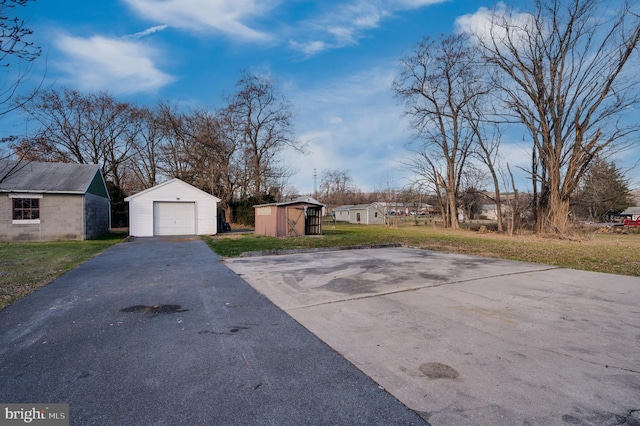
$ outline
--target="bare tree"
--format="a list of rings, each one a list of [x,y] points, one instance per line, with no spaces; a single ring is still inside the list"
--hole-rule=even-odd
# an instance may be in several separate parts
[[[178,178],[188,183],[193,183],[193,171],[191,153],[193,138],[192,130],[188,129],[187,114],[178,110],[178,108],[170,103],[161,102],[157,105],[155,113],[155,122],[159,129],[162,140],[159,151],[158,166],[162,173],[169,178]]]
[[[303,145],[296,140],[293,133],[292,114],[292,108],[288,100],[277,92],[275,82],[268,78],[244,72],[236,85],[237,90],[232,96],[228,97],[229,113],[234,115],[232,122],[242,125],[241,139],[245,163],[245,170],[249,194],[258,199],[268,191],[270,180],[279,179],[279,174],[273,172],[277,170],[279,157],[283,150],[289,147],[299,150],[304,150]]]
[[[155,112],[147,107],[140,110],[141,117],[139,133],[139,141],[136,147],[136,152],[129,158],[129,167],[133,174],[130,178],[133,182],[129,185],[133,191],[138,191],[150,188],[158,184],[161,178],[161,172],[159,166],[159,153],[162,143],[162,137]]]
[[[475,102],[469,105],[468,116],[468,122],[474,134],[475,142],[472,151],[474,157],[479,159],[486,167],[490,175],[493,188],[493,196],[489,196],[496,205],[497,227],[498,232],[503,232],[502,207],[502,200],[499,171],[500,163],[499,151],[501,139],[501,131],[498,123],[489,121],[487,118],[488,108],[479,102]],[[481,98],[486,101],[486,97]]]
[[[472,129],[467,122],[467,112],[469,104],[486,93],[486,88],[481,84],[474,49],[469,45],[467,36],[463,35],[443,37],[438,42],[426,38],[415,47],[411,55],[401,60],[401,74],[392,84],[396,94],[405,104],[405,112],[410,118],[419,148],[414,150],[415,156],[413,161],[416,173],[422,173],[423,178],[430,182],[440,197],[440,189],[444,190],[444,199],[439,199],[443,208],[444,227],[458,228],[457,211],[458,197],[460,189],[460,178],[471,151],[474,135]]]
[[[438,157],[433,156],[424,148],[412,151],[412,156],[404,162],[419,178],[414,184],[425,188],[427,192],[431,193],[435,201],[434,205],[437,207],[438,212],[442,217],[444,223],[450,215],[450,206],[448,202],[447,193],[442,184],[443,180],[440,171],[444,168],[438,161]]]
[[[614,148],[620,149],[626,138],[639,130],[638,120],[625,120],[625,115],[639,102],[637,73],[630,68],[640,40],[640,20],[636,3],[624,2],[608,3],[595,0],[536,0],[532,12],[519,14],[510,13],[503,7],[497,7],[491,18],[489,35],[477,31],[476,37],[492,73],[502,78],[498,83],[513,118],[524,125],[531,135],[533,143],[532,176],[534,182],[536,229],[538,233],[549,232],[566,233],[568,226],[571,197],[594,157]]]
[[[235,115],[231,114],[229,108],[220,109],[214,116],[206,111],[200,111],[194,114],[191,119],[194,131],[194,152],[198,153],[199,160],[196,165],[203,173],[204,182],[200,185],[209,188],[210,192],[221,199],[220,207],[224,210],[226,221],[235,222],[232,206],[243,182],[243,156],[240,136],[242,132],[235,120]]]
[[[17,6],[25,6],[30,0],[0,0],[0,66],[8,66],[8,57],[12,56],[29,61],[32,61],[40,55],[41,49],[33,43],[27,40],[33,32],[25,26],[25,21],[15,16],[11,16],[13,9]]]
[[[353,183],[353,179],[348,170],[332,169],[326,169],[321,172],[320,179],[319,198],[330,210],[341,205],[352,204],[354,194],[357,190]]]
[[[41,53],[41,48],[28,40],[33,32],[26,25],[25,21],[17,16],[16,8],[25,6],[29,0],[0,0],[0,68],[4,69],[3,83],[0,83],[0,118],[15,110],[19,109],[37,93],[38,87],[34,88],[27,96],[17,96],[18,89],[24,86],[28,79],[31,64]],[[18,163],[6,162],[0,169],[0,183],[21,167],[19,163],[22,158],[17,156]],[[14,153],[10,150],[4,149],[3,147],[18,140],[17,136],[9,136],[0,139],[0,160],[12,157]],[[26,63],[26,68],[22,65]]]
[[[513,193],[513,197],[507,197],[507,205],[509,217],[508,222],[508,230],[509,236],[513,236],[514,231],[519,231],[521,227],[521,213],[520,199],[518,191],[513,174],[508,163],[507,164],[507,169],[510,180]]]
[[[84,94],[74,90],[65,89],[61,92],[54,90],[39,93],[33,101],[23,107],[41,125],[33,137],[25,138],[13,146],[15,152],[30,160],[70,162],[100,165],[106,179],[111,181],[120,189],[124,172],[123,166],[134,153],[138,134],[140,113],[138,109],[130,104],[118,102],[111,96],[103,92]]]
[[[232,97],[233,102],[214,112],[204,109],[185,112],[169,102],[161,102],[152,110],[147,112],[144,125],[139,136],[138,150],[131,163],[139,184],[147,187],[160,179],[176,177],[220,198],[220,207],[224,210],[227,221],[235,221],[234,205],[253,195],[258,184],[260,194],[276,196],[282,194],[291,171],[277,159],[285,142],[278,135],[286,130],[278,128],[287,124],[278,121],[277,112],[269,111],[277,102],[268,99],[269,91],[253,94],[253,86],[249,92],[238,94],[241,100]]]
[[[483,203],[487,198],[485,187],[488,180],[487,170],[480,164],[469,163],[466,168],[461,178],[461,190],[459,196],[459,208],[463,210],[465,217],[469,219],[475,219],[481,212]]]
[[[4,68],[5,77],[4,84],[0,85],[0,117],[19,108],[34,96],[35,90],[27,96],[17,97],[15,96],[19,87],[23,86],[29,74],[29,66],[25,69],[21,64],[30,63],[40,56],[42,49],[29,40],[33,32],[26,26],[26,22],[17,16],[16,8],[25,6],[30,0],[0,0],[0,68]]]

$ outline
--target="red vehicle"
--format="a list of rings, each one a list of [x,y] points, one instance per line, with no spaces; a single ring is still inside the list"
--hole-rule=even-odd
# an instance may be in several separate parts
[[[640,227],[640,218],[639,218],[635,220],[631,219],[624,219],[624,223],[623,221],[624,226],[636,226]]]

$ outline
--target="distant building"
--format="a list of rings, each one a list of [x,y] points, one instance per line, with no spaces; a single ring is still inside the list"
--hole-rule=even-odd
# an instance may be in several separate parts
[[[640,219],[640,207],[630,207],[623,211],[620,215],[620,216],[624,216],[629,218],[632,220],[636,220]]]
[[[384,210],[375,203],[371,204],[349,205],[341,206],[333,210],[337,221],[348,221],[349,223],[364,224],[385,224],[385,217]]]
[[[350,214],[349,211],[352,206],[353,208],[353,205],[345,205],[337,207],[333,210],[334,216],[336,221],[344,221],[349,222],[350,218]]]

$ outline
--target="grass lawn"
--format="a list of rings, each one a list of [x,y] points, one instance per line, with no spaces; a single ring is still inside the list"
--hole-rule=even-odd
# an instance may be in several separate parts
[[[331,224],[324,224],[322,236],[289,238],[276,238],[245,234],[224,234],[203,238],[211,248],[221,256],[234,257],[246,252],[341,247],[400,243],[409,246],[432,250],[540,263],[570,268],[632,276],[640,276],[640,233],[621,234],[593,234],[578,241],[539,238],[534,236],[520,236],[512,237],[496,234],[480,234],[476,232],[443,230],[429,225],[414,226],[412,220],[395,227],[355,225],[340,223],[334,228]],[[33,243],[0,243],[0,309],[46,284],[55,278],[124,239],[127,233],[112,233],[100,239],[85,241]]]
[[[510,237],[493,233],[485,234],[464,230],[456,231],[446,230],[423,224],[416,227],[411,221],[396,227],[387,227],[380,225],[356,225],[340,223],[334,228],[332,224],[323,224],[323,235],[315,237],[275,238],[250,234],[236,235],[221,234],[214,237],[204,237],[207,243],[219,256],[234,257],[250,251],[273,251],[293,249],[354,246],[365,244],[378,244],[399,243],[414,247],[439,251],[524,261],[591,271],[633,276],[640,276],[640,233],[618,234],[593,234],[587,235],[579,241],[573,241],[532,236],[518,236]]]
[[[43,286],[56,277],[70,270],[103,251],[107,248],[123,240],[126,234],[122,233],[113,233],[96,240],[76,241],[17,243],[0,243],[0,309],[20,298]]]

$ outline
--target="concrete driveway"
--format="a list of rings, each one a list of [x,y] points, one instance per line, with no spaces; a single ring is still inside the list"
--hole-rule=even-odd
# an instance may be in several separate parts
[[[69,403],[71,425],[389,425],[424,424],[423,420],[329,347],[289,317],[226,267],[199,238],[145,238],[117,245],[39,290],[0,311],[0,403]]]
[[[259,291],[433,425],[640,425],[640,279],[557,268],[542,265],[441,253],[405,248],[391,248],[311,253],[230,259],[225,263]]]

